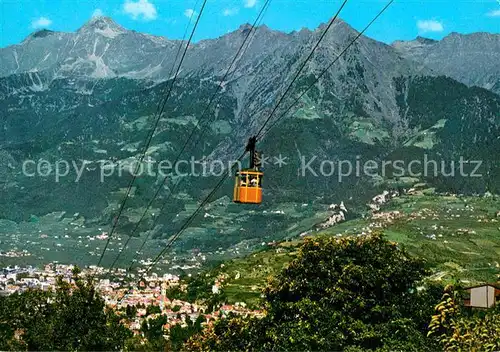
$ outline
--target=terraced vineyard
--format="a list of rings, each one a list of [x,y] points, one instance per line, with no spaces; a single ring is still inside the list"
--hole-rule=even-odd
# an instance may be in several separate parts
[[[376,231],[382,231],[387,238],[397,242],[412,254],[425,258],[433,272],[431,279],[447,282],[457,279],[465,285],[470,285],[475,283],[496,281],[500,272],[500,218],[498,214],[500,207],[500,199],[496,196],[485,197],[445,196],[433,194],[433,190],[427,190],[415,194],[394,198],[378,212],[366,215],[364,219],[352,220],[313,234],[315,236],[359,236]],[[261,291],[265,286],[269,276],[276,274],[292,260],[302,241],[298,239],[293,241],[280,243],[246,257],[229,261],[207,274],[207,279],[219,282],[229,302],[243,301],[252,305],[258,304]]]

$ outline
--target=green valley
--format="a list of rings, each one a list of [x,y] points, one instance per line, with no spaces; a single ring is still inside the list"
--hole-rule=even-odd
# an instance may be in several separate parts
[[[458,280],[465,286],[486,282],[495,282],[500,274],[500,198],[496,196],[478,197],[434,194],[432,189],[425,189],[414,194],[394,198],[377,213],[367,214],[365,218],[350,220],[327,229],[307,234],[307,237],[335,237],[362,236],[371,233],[380,232],[389,240],[397,242],[412,254],[425,259],[432,272],[431,279],[445,284]],[[221,290],[232,303],[243,301],[253,305],[258,305],[262,289],[266,286],[268,277],[277,274],[295,257],[298,247],[303,243],[301,238],[274,244],[266,249],[247,256],[226,262],[206,274],[212,284],[216,278],[222,279]]]

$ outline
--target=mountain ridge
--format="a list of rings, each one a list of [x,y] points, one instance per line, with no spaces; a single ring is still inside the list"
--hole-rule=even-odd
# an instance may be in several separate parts
[[[452,32],[439,41],[432,41],[417,39],[410,41],[397,41],[391,44],[402,56],[438,73],[455,79],[470,86],[477,86],[488,89],[500,95],[500,65],[500,34],[484,32],[478,32],[466,34],[460,34],[456,32]]]
[[[25,72],[38,73],[43,72],[48,78],[77,77],[81,79],[106,79],[116,77],[158,81],[168,79],[173,64],[172,59],[181,41],[162,36],[141,33],[126,29],[109,17],[93,17],[74,32],[60,32],[43,29],[32,33],[20,43],[0,49],[0,60],[4,64],[0,68],[0,77]],[[414,63],[415,73],[446,75],[470,86],[475,85],[500,93],[500,81],[496,77],[500,70],[495,62],[500,61],[500,35],[486,32],[463,34],[454,32],[437,41],[418,36],[415,40],[405,41],[395,41],[389,45],[364,36],[358,42],[363,43],[371,42],[374,47],[390,46],[395,53]],[[205,39],[192,44],[181,71],[181,75],[201,71],[211,71],[219,75],[228,64],[230,51],[235,49],[241,42],[243,36],[252,25],[245,22],[237,29],[214,39]],[[287,33],[272,29],[264,25],[258,26],[252,40],[247,49],[252,57],[269,55],[280,49],[284,54],[293,52],[286,47],[309,46],[318,36],[327,23],[323,23],[313,30],[304,29]],[[326,50],[336,43],[346,43],[346,38],[355,36],[358,32],[343,20],[337,19],[318,51]],[[459,52],[470,52],[469,57],[460,56]],[[125,55],[126,52],[135,52],[135,55]],[[207,57],[200,61],[197,55]]]
[[[268,134],[259,147],[267,153],[287,153],[290,160],[312,155],[325,160],[356,160],[357,155],[366,160],[419,160],[425,156],[455,160],[460,156],[484,159],[485,179],[444,178],[395,180],[392,175],[353,177],[340,184],[335,177],[316,178],[312,175],[299,176],[296,165],[281,169],[266,168],[265,202],[257,211],[241,206],[233,206],[226,196],[232,194],[231,185],[226,184],[212,207],[206,209],[207,217],[196,218],[177,248],[230,248],[237,252],[251,250],[255,244],[297,234],[324,220],[323,205],[351,200],[352,216],[376,193],[400,183],[428,182],[444,191],[481,192],[498,190],[498,170],[488,168],[487,161],[496,161],[497,155],[488,151],[498,147],[500,96],[482,88],[471,88],[405,57],[392,46],[362,36],[338,60],[338,56],[357,34],[349,25],[339,22],[334,25],[303,70],[274,116],[273,122],[301,95],[295,106]],[[5,164],[0,166],[0,185],[6,194],[0,201],[0,218],[8,219],[7,231],[55,231],[60,236],[87,236],[89,231],[109,225],[116,214],[130,175],[125,167],[138,159],[156,115],[155,109],[169,87],[173,63],[179,42],[130,31],[116,35],[117,28],[104,21],[95,20],[77,34],[45,32],[22,45],[0,50],[1,67],[0,71],[9,75],[0,78],[0,151]],[[218,39],[201,41],[191,46],[147,152],[148,161],[174,160],[192,130],[201,143],[185,149],[193,158],[226,162],[238,156],[250,136],[258,131],[321,35],[321,30],[284,33],[260,27],[226,79],[221,80],[247,33],[248,27],[244,26]],[[135,234],[130,233],[163,179],[156,174],[138,179],[117,231],[119,235],[145,236],[166,199],[170,199],[152,232],[147,248],[155,250],[164,238],[175,231],[213,186],[208,177],[188,177],[171,197],[170,192],[181,178],[169,178]],[[49,178],[24,176],[21,167],[26,159],[63,160],[91,162],[77,183],[69,177],[58,183]],[[79,225],[69,232],[62,222],[51,223],[54,213],[80,214]],[[123,171],[100,182],[99,167],[104,161]],[[62,248],[58,255],[71,256],[74,251],[92,252],[76,240],[73,247]],[[39,228],[30,223],[32,216],[43,218]],[[217,102],[204,110],[215,92]],[[337,60],[331,70],[323,71],[333,60]],[[119,250],[114,241],[110,249]]]
[[[4,63],[4,70],[0,69],[0,76],[7,76],[14,73],[27,72],[39,72],[50,69],[58,65],[73,69],[70,65],[76,52],[78,58],[82,61],[82,65],[88,63],[89,58],[82,54],[101,56],[105,65],[112,67],[109,61],[110,54],[116,60],[121,60],[120,65],[115,65],[118,70],[130,64],[115,51],[106,52],[107,45],[112,46],[114,41],[125,51],[132,48],[122,37],[127,36],[128,41],[134,41],[148,47],[142,52],[135,53],[142,59],[136,61],[145,61],[150,65],[150,69],[163,64],[163,60],[153,65],[147,51],[154,51],[156,56],[171,57],[180,40],[173,40],[163,36],[156,36],[125,29],[109,17],[96,17],[91,19],[74,32],[59,32],[43,30],[32,33],[23,42],[0,49],[0,58]],[[275,49],[274,40],[278,43],[285,41],[284,45],[289,45],[301,38],[304,41],[310,41],[322,31],[327,24],[323,23],[313,30],[287,33],[272,29],[263,24],[255,28],[257,32],[252,41],[263,41],[272,46],[267,51]],[[186,57],[195,56],[197,51],[218,42],[232,41],[250,28],[250,23],[243,24],[236,30],[213,39],[205,39],[191,45],[194,52]],[[337,19],[331,31],[325,39],[325,43],[335,37],[358,33],[344,21]],[[147,65],[138,66],[143,70],[130,70],[128,78],[148,79]],[[21,61],[28,55],[34,56],[35,51],[43,51],[47,56],[50,52],[52,57],[47,58],[40,55],[40,60],[25,63]],[[149,73],[154,76],[166,79],[166,71],[160,66],[157,73]],[[41,49],[39,46],[40,33],[47,34],[42,37],[51,37],[52,41],[46,41]],[[115,77],[110,71],[102,72],[94,78]],[[79,75],[79,70],[72,70],[70,74]],[[257,45],[256,50],[266,50],[263,46]],[[17,50],[27,49],[28,53],[18,53]],[[88,75],[88,70],[82,70],[81,76]],[[115,76],[124,76],[128,73],[118,72]],[[26,48],[22,47],[31,44],[34,48]],[[82,47],[82,42],[87,41],[86,45]],[[53,61],[56,56],[58,61]],[[187,62],[185,66],[190,66]]]

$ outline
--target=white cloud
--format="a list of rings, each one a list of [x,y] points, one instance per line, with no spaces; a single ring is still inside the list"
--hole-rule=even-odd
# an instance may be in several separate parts
[[[434,20],[420,20],[418,21],[417,22],[417,26],[421,33],[422,32],[441,32],[445,29],[442,23],[438,21]]]
[[[197,15],[196,11],[195,11],[192,9],[186,9],[184,12],[184,14],[186,17],[191,18],[192,16],[196,16]]]
[[[223,16],[233,16],[237,14],[238,14],[239,10],[238,8],[227,8],[223,10]]]
[[[487,16],[492,17],[500,17],[500,9],[498,10],[494,10],[488,13]]]
[[[244,7],[248,8],[252,8],[256,5],[257,1],[258,0],[244,0]]]
[[[95,17],[100,17],[104,16],[104,14],[102,10],[101,9],[98,9],[94,10],[94,11],[92,15],[93,19]]]
[[[155,20],[157,17],[157,11],[155,5],[147,0],[140,0],[136,1],[126,0],[123,6],[124,11],[128,14],[135,20],[141,17],[145,20]]]
[[[34,28],[35,29],[45,27],[43,28],[49,27],[52,23],[52,22],[49,18],[43,17],[41,17],[37,19],[32,21],[32,28]]]

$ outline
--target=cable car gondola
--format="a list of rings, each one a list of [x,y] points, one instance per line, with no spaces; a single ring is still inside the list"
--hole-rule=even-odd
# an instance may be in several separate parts
[[[251,137],[248,142],[246,149],[250,154],[250,164],[248,169],[243,169],[236,172],[233,200],[235,203],[246,204],[260,204],[262,201],[262,181],[264,174],[260,169],[261,164],[260,159],[260,153],[255,150],[256,144],[256,137]]]

